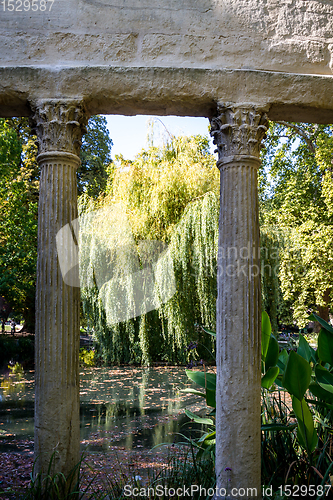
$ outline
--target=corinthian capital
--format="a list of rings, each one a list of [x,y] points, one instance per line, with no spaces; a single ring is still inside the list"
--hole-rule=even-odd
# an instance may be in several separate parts
[[[268,127],[268,123],[266,114],[258,111],[253,107],[228,107],[222,106],[218,108],[218,115],[211,120],[211,134],[214,138],[214,143],[217,147],[218,157],[218,164],[222,164],[231,157],[240,156],[249,156],[259,159],[261,144]]]
[[[34,110],[33,120],[39,147],[39,153],[55,152],[65,152],[74,154],[79,156],[82,135],[86,132],[85,126],[88,121],[82,105],[79,101],[65,100],[60,101],[52,100],[40,101],[33,106]]]

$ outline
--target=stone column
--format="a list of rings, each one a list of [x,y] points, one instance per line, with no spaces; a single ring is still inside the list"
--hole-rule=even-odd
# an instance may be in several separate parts
[[[257,172],[260,162],[259,156],[262,139],[267,128],[266,116],[252,107],[230,107],[218,106],[218,116],[211,121],[211,133],[217,146],[218,158],[217,163],[221,176],[218,264],[217,333],[216,347],[217,351],[216,434],[216,471],[218,492],[215,498],[261,498],[260,488],[261,480],[261,453],[260,408],[261,360],[260,271]],[[234,495],[233,488],[244,488],[238,497]],[[254,497],[249,488],[257,488],[257,497]]]
[[[37,279],[36,298],[35,389],[35,473],[47,473],[50,460],[53,454],[53,465],[51,472],[61,472],[66,475],[79,461],[80,430],[79,419],[79,330],[80,292],[78,287],[68,286],[64,281],[60,270],[57,250],[56,235],[61,228],[77,218],[77,189],[76,170],[80,163],[79,155],[82,133],[84,133],[85,116],[80,103],[70,101],[42,101],[34,106],[34,119],[39,148],[38,162],[41,168],[39,203]],[[61,252],[73,252],[74,239],[68,244],[68,248],[61,248]]]

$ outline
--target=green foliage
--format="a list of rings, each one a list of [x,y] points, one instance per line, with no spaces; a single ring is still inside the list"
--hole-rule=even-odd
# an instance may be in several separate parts
[[[268,349],[271,336],[271,323],[269,317],[269,316],[266,311],[262,312],[261,333],[261,353],[263,361],[265,362]]]
[[[272,322],[272,331],[276,335],[278,331],[278,322],[282,320],[287,323],[289,319],[285,309],[285,303],[282,296],[279,279],[279,274],[281,242],[281,237],[274,227],[265,225],[263,220],[260,229],[261,263],[261,282],[262,308],[266,311]]]
[[[271,336],[270,339],[268,348],[265,360],[265,370],[267,370],[271,368],[271,367],[275,367],[277,364],[278,359],[279,355],[279,348],[278,343],[274,336]]]
[[[120,166],[112,173],[112,181],[105,196],[95,200],[85,195],[80,198],[80,213],[85,214],[98,209],[100,214],[89,227],[89,218],[83,220],[81,230],[85,235],[81,250],[81,274],[87,283],[81,290],[84,313],[88,322],[94,327],[98,353],[106,363],[140,363],[149,364],[152,360],[159,361],[187,363],[188,359],[187,344],[196,336],[198,340],[197,356],[207,355],[205,349],[213,346],[211,336],[197,326],[203,324],[213,328],[215,324],[216,281],[216,255],[217,251],[219,175],[215,165],[215,160],[208,152],[208,140],[200,136],[175,138],[162,148],[150,148],[143,152],[131,163],[120,158]],[[158,309],[127,321],[115,322],[110,312],[116,303],[111,294],[107,283],[98,289],[96,278],[101,260],[107,258],[110,271],[108,279],[117,278],[118,286],[123,289],[130,302],[134,301],[131,275],[137,270],[135,262],[141,263],[139,269],[145,268],[142,250],[144,242],[157,240],[168,242],[176,283],[176,294]],[[111,213],[121,221],[121,233],[108,222]],[[132,234],[125,236],[125,228],[129,225]],[[124,260],[126,256],[127,261],[124,272]]]
[[[326,451],[331,442],[333,427],[332,413],[333,409],[333,365],[325,360],[310,347],[303,336],[300,340],[299,353],[292,351],[288,354],[284,349],[279,355],[277,348],[277,342],[271,334],[271,327],[268,315],[264,312],[262,316],[262,365],[264,373],[262,378],[263,396],[262,421],[262,467],[264,484],[273,484],[275,489],[284,484],[305,484],[304,481],[311,481],[307,484],[324,485],[329,471],[333,466],[333,462]],[[216,374],[186,371],[188,377],[205,389],[205,393],[190,389],[185,390],[206,398],[207,405],[215,407],[215,397],[213,405],[208,399],[208,391],[216,391]],[[213,418],[199,417],[192,414],[187,414],[192,419],[210,426],[209,431],[194,443],[199,448],[201,455],[214,450],[215,428]],[[275,395],[275,388],[272,396],[267,389],[271,388],[274,382],[288,392],[292,399],[293,414],[281,395],[282,391],[278,391],[278,399]],[[321,335],[333,337],[333,328],[315,314],[311,318],[321,322],[322,328]],[[308,399],[309,391],[316,399]],[[293,417],[297,419],[297,425],[293,421]],[[326,348],[321,351],[326,355]]]
[[[37,247],[37,214],[39,173],[36,161],[36,150],[35,139],[31,134],[27,118],[6,120],[0,118],[0,259],[0,293],[13,308],[16,314],[21,314],[25,320],[25,328],[34,330],[34,312],[35,278]]]
[[[283,387],[287,389],[290,394],[296,397],[300,401],[303,399],[304,395],[308,388],[311,380],[311,367],[309,363],[297,353],[293,351],[291,351],[288,358],[282,382]]]
[[[37,223],[38,213],[39,179],[40,173],[36,158],[37,154],[36,137],[33,135],[27,118],[0,119],[0,269],[0,294],[14,309],[16,315],[23,315],[25,322],[24,328],[30,331],[34,331],[35,321],[35,292],[37,249]],[[112,143],[107,131],[104,118],[97,116],[89,120],[87,133],[83,140],[81,166],[78,172],[78,181],[79,191],[86,191],[96,197],[106,186],[107,170],[111,166],[110,150]]]
[[[332,302],[332,286],[333,262],[332,258],[333,216],[332,193],[333,181],[331,160],[333,139],[332,135],[333,127],[329,125],[288,124],[284,123],[271,125],[266,142],[266,148],[263,157],[263,174],[261,178],[261,224],[269,229],[270,233],[277,235],[278,261],[278,272],[279,284],[272,276],[271,285],[268,290],[263,289],[269,303],[270,294],[275,295],[278,316],[287,324],[289,307],[292,307],[293,318],[303,327],[307,320],[307,310],[312,306],[327,322],[329,309]],[[285,305],[279,298],[282,292]],[[274,316],[274,309],[269,313]]]
[[[31,481],[29,487],[23,496],[23,500],[69,500],[74,498],[80,499],[87,498],[87,500],[94,498],[94,494],[88,495],[88,487],[84,487],[81,493],[79,486],[80,485],[79,474],[81,462],[74,467],[69,473],[67,477],[61,473],[54,473],[54,464],[57,453],[53,453],[48,468],[47,474],[38,473]],[[34,476],[34,463],[32,476]]]
[[[318,338],[318,355],[321,360],[325,363],[329,363],[332,367],[333,365],[333,337],[332,333],[324,328],[323,327],[320,331]]]
[[[11,366],[12,365],[8,365],[8,367],[10,370],[12,374],[16,374],[23,375],[23,368],[21,364],[17,362],[16,361],[15,365]]]
[[[204,325],[209,328],[215,328],[217,288],[216,281],[216,261],[218,238],[218,198],[212,193],[208,193],[203,198],[190,204],[174,232],[171,239],[170,244],[177,289],[176,293],[167,303],[162,306],[162,314],[166,324],[165,336],[168,343],[174,338],[176,342],[175,348],[182,348],[195,338],[212,351],[214,344],[210,336],[195,330],[194,325]],[[201,356],[206,356],[206,353],[201,351]]]
[[[134,161],[127,161],[122,158],[118,158],[120,165],[114,175],[111,195],[114,201],[123,203],[130,220],[131,226],[136,240],[147,239],[169,241],[175,227],[179,222],[189,204],[212,190],[218,197],[219,189],[219,174],[215,164],[215,158],[209,154],[209,147],[208,138],[197,135],[190,137],[174,137],[161,148],[151,147],[141,152]]]
[[[278,359],[278,343],[271,333],[272,328],[269,318],[266,312],[262,312],[261,332],[262,356],[263,374],[261,382],[262,387],[269,389],[273,384],[276,378],[279,373],[279,369],[277,365]],[[185,389],[183,392],[196,394],[206,398],[206,402],[208,407],[216,408],[216,374],[203,371],[196,371],[186,370],[187,377],[196,383],[200,386],[205,389],[204,393],[191,389]],[[200,438],[194,441],[195,446],[199,448],[200,456],[205,454],[214,450],[215,442],[215,424],[213,420],[209,419],[209,424],[214,426]],[[189,411],[187,414],[191,419],[200,423],[206,423],[202,417],[198,417],[190,416]],[[216,333],[211,331],[209,333],[216,338]],[[213,413],[215,416],[215,409]]]
[[[205,393],[206,401],[207,405],[216,408],[216,402],[215,398],[216,390],[216,374],[212,373],[206,373],[208,372],[186,370],[187,377],[205,389]]]
[[[269,389],[273,384],[276,378],[279,373],[279,368],[277,364],[279,360],[279,348],[278,343],[272,333],[272,328],[270,320],[268,315],[266,311],[262,311],[261,328],[261,341],[262,363],[262,369],[263,375],[261,381],[261,386],[264,388]]]
[[[108,132],[106,118],[96,114],[89,119],[87,128],[87,132],[83,137],[80,155],[81,164],[77,171],[78,187],[78,195],[84,193],[95,198],[106,189],[109,172],[112,172],[111,148],[113,144]]]
[[[279,369],[278,366],[271,366],[266,372],[263,376],[261,380],[261,387],[267,389],[269,389],[273,384],[276,378],[279,373]]]
[[[95,351],[93,350],[88,350],[84,348],[80,348],[79,358],[81,366],[82,365],[88,367],[92,367],[96,365],[95,355]]]
[[[333,334],[332,327],[314,313],[311,318],[321,323],[322,349],[315,352],[308,344],[304,337],[300,337],[298,352],[291,351],[288,355],[284,350],[280,355],[278,364],[281,372],[275,381],[292,395],[292,407],[297,420],[297,429],[296,436],[290,428],[291,438],[285,437],[283,446],[285,450],[287,440],[289,449],[293,449],[297,453],[292,463],[297,465],[294,472],[297,483],[302,484],[303,476],[311,475],[310,469],[321,472],[311,480],[311,484],[325,484],[325,480],[318,482],[318,475],[327,476],[328,472],[332,467],[332,461],[326,453],[326,447],[330,445],[333,426],[332,413],[333,407],[332,403],[333,391],[333,366],[328,362],[329,354],[327,347],[330,343],[330,338]],[[280,417],[276,419],[274,423],[286,423],[286,415],[281,413]],[[273,440],[270,444],[271,449],[277,446],[278,442]],[[316,398],[309,399],[309,392]],[[276,440],[282,438],[277,433]],[[305,471],[303,463],[308,467]],[[292,466],[288,465],[290,473]],[[303,453],[298,450],[299,446]]]
[[[61,473],[53,473],[55,453],[51,458],[47,473],[43,476],[39,474],[31,480],[29,487],[22,494],[14,497],[24,500],[69,500],[74,498],[78,500],[124,500],[138,496],[142,498],[144,492],[143,488],[149,489],[149,499],[158,500],[162,498],[175,498],[173,492],[183,485],[187,488],[191,485],[195,485],[191,498],[195,500],[202,499],[202,490],[197,486],[207,490],[214,489],[216,484],[213,460],[209,456],[204,460],[199,460],[193,449],[187,450],[172,447],[168,452],[165,465],[158,464],[156,468],[148,468],[148,477],[141,484],[140,469],[121,463],[117,463],[117,470],[112,474],[106,475],[100,470],[96,470],[89,464],[90,477],[85,477],[85,473],[81,474],[81,466],[85,461],[84,455],[78,464],[71,470],[67,476]],[[6,497],[13,492],[6,491]],[[161,492],[167,492],[166,494],[161,496]],[[133,495],[129,496],[133,490]]]

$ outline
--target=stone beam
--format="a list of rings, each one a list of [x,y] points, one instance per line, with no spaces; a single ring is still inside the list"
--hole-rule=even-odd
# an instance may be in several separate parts
[[[262,140],[267,129],[267,115],[251,106],[219,106],[217,116],[211,120],[211,133],[217,146],[218,158],[217,165],[220,170],[221,182],[218,259],[218,289],[216,325],[217,335],[216,343],[217,357],[216,418],[216,471],[218,492],[216,498],[237,498],[232,493],[232,488],[257,489],[258,495],[254,498],[261,498],[261,460],[260,403],[261,383],[260,282],[259,225],[257,181],[257,171],[260,164],[259,154]],[[224,488],[227,493],[226,497],[222,494]]]
[[[53,455],[52,472],[60,472],[66,475],[79,463],[80,428],[79,423],[79,328],[80,292],[78,287],[73,287],[66,285],[60,272],[56,235],[61,228],[77,218],[77,189],[76,170],[80,163],[79,154],[82,134],[86,120],[81,103],[73,101],[40,101],[33,104],[35,128],[38,140],[39,152],[37,159],[41,169],[38,217],[38,247],[36,303],[35,388],[35,474],[46,474]],[[70,241],[68,247],[64,245],[63,252],[71,252]]]
[[[75,99],[79,97],[84,103],[89,114],[123,114],[128,115],[147,114],[212,117],[221,98],[224,102],[244,104],[253,103],[267,112],[269,118],[273,120],[286,120],[319,123],[333,123],[333,76],[297,74],[270,71],[184,68],[154,67],[129,67],[125,68],[108,66],[72,67],[28,67],[0,67],[0,116],[26,116],[30,114],[29,102],[38,99]]]

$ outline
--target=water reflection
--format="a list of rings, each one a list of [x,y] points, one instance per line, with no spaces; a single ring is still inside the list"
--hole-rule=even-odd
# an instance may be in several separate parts
[[[153,368],[92,368],[82,369],[80,375],[81,382],[80,396],[81,446],[92,451],[111,450],[115,445],[127,448],[150,448],[164,442],[172,442],[187,418],[183,416],[185,407],[195,411],[204,406],[204,400],[193,395],[180,393],[180,389],[192,386],[186,376],[184,368],[155,367]],[[23,375],[8,375],[0,377],[0,451],[9,446],[9,441],[19,449],[17,440],[25,440],[30,442],[33,438],[33,401],[34,397],[33,372],[28,372]]]

